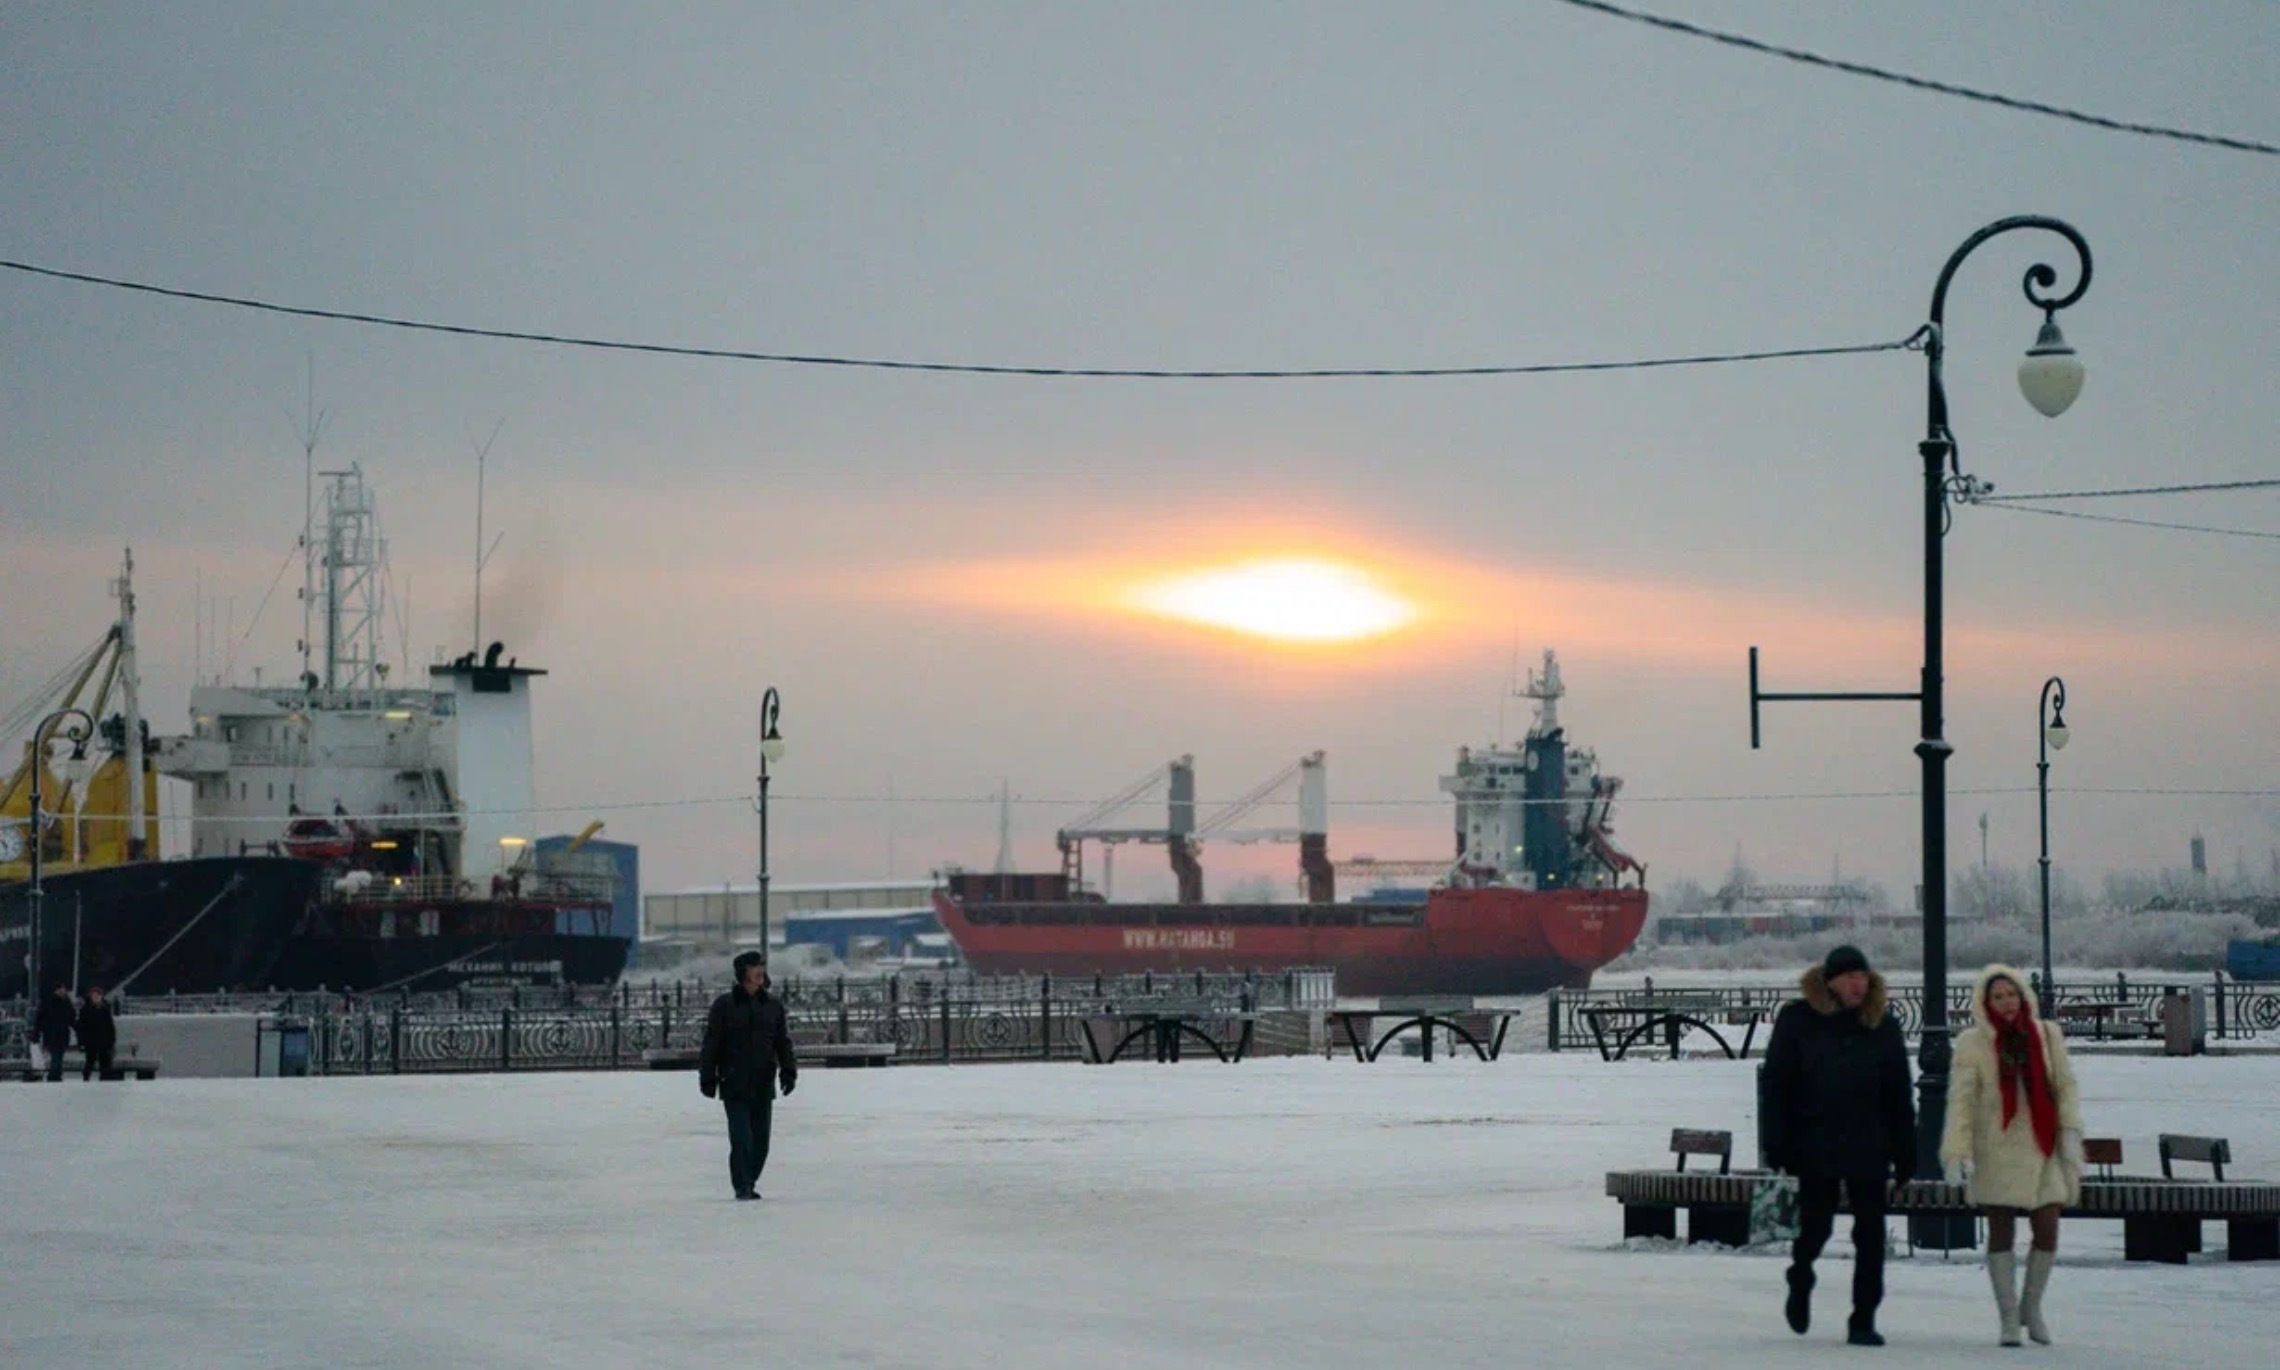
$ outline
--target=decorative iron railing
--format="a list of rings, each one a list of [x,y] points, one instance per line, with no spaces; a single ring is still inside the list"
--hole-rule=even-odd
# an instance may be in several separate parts
[[[1273,1043],[1308,1043],[1307,1018],[1330,1003],[1326,971],[1261,976],[1197,975],[1080,978],[903,977],[788,981],[778,987],[796,1046],[894,1044],[901,1062],[955,1062],[1082,1059],[1086,1051],[1085,1020],[1174,1004],[1206,1023],[1221,1019],[1232,1028],[1244,1014],[1276,1026],[1262,1035]],[[634,1068],[653,1063],[653,1054],[695,1051],[717,990],[687,985],[626,990],[601,1003],[461,1005],[451,996],[399,996],[386,1001],[313,1000],[262,1008],[283,1025],[308,1029],[311,1070],[320,1073],[412,1073],[505,1070]]]
[[[2119,973],[2111,979],[2061,981],[2045,1016],[2066,1025],[2071,1035],[2145,1037],[2161,1019],[2164,1001],[2170,994],[2203,988],[2207,994],[2209,1036],[2217,1040],[2240,1039],[2280,1031],[2280,984],[2242,983],[2218,974],[2205,982],[2194,976],[2132,978]],[[1768,1020],[1799,993],[1795,984],[1706,987],[1653,983],[1636,988],[1554,992],[1549,1045],[1555,1050],[1592,1044],[1592,1010],[1653,1008],[1723,1021],[1737,1020],[1757,1011]],[[1926,997],[1921,985],[1896,985],[1888,989],[1890,1009],[1910,1038],[1920,1035]],[[1959,1031],[1973,1020],[1969,977],[1948,986],[1948,1020]]]

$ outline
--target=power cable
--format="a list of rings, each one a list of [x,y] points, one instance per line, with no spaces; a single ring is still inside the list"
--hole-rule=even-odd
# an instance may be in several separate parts
[[[683,808],[751,806],[757,796],[746,793],[649,800],[620,800],[501,809],[492,808],[418,813],[307,814],[302,816],[377,826],[445,823],[475,817],[529,818]],[[1618,805],[1647,805],[1882,801],[1920,798],[1920,791],[1912,788],[1870,791],[1816,791],[1620,796]],[[791,794],[771,794],[771,804],[934,806],[980,807],[1009,802],[1019,806],[1076,809],[1092,802],[1084,799],[1014,797],[1009,801],[997,795],[963,796]],[[2079,796],[2280,799],[2280,789],[2053,786],[2050,793]],[[1443,798],[1380,798],[1331,800],[1333,809],[1443,808],[1451,801]],[[171,815],[165,821],[201,825],[272,825],[282,821],[278,815]],[[1959,797],[2029,796],[2039,791],[2033,785],[1950,788],[1949,795]],[[82,812],[79,817],[89,821],[119,819],[121,814]],[[1572,800],[1514,800],[1514,804],[1566,804]],[[1229,802],[1199,804],[1202,809],[1227,808]]]
[[[2280,155],[2280,145],[2118,119],[1916,76],[1775,44],[1597,0],[1559,0],[1559,3],[1770,56],[1918,89],[2114,131],[2167,139],[2265,155]]]
[[[1990,504],[1994,511],[2068,518],[2104,523],[2263,540],[2280,540],[2280,532],[2241,529],[2093,514],[2070,510],[2050,509],[2014,504]]]
[[[2260,489],[2280,487],[2280,478],[2227,482],[2100,490],[2045,492],[2006,495],[1988,494],[1978,496],[1973,502],[1985,504],[2118,497],[2129,497]]]
[[[676,357],[841,368],[1025,377],[1202,380],[1244,380],[1485,377],[1636,370],[1876,353],[1908,349],[1918,345],[1922,330],[1905,339],[1876,343],[1605,361],[1473,366],[1215,370],[1072,367],[936,362],[773,352],[630,341],[451,324],[366,313],[287,305],[246,297],[229,296],[63,270],[1,259],[0,268],[42,277],[276,314],[470,337]]]

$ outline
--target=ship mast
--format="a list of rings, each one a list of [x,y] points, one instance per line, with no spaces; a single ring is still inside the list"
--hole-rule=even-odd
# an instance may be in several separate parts
[[[300,639],[301,665],[300,683],[304,694],[315,692],[312,656],[318,586],[317,581],[318,560],[314,542],[314,523],[316,510],[314,452],[329,421],[329,411],[320,413],[313,408],[313,355],[310,360],[305,415],[298,435],[304,450],[304,526],[300,544],[304,552],[303,629]]]
[[[115,583],[114,592],[120,603],[116,665],[121,685],[127,800],[127,860],[148,859],[155,854],[146,851],[145,830],[146,817],[144,779],[145,756],[139,702],[139,687],[134,630],[135,602],[132,584],[133,561],[130,547],[125,554],[122,574]]]
[[[1517,692],[1520,696],[1538,701],[1536,735],[1548,737],[1558,731],[1557,702],[1565,694],[1554,650],[1546,649],[1543,655],[1543,667],[1540,672],[1530,671],[1526,689]]]
[[[325,498],[326,525],[323,540],[324,667],[321,683],[326,694],[376,690],[379,684],[381,597],[381,572],[384,556],[374,495],[363,483],[360,465],[354,463],[346,470],[321,472],[331,483]]]
[[[503,532],[486,548],[484,541],[485,468],[488,455],[506,421],[502,418],[495,424],[490,436],[477,448],[478,470],[474,580],[473,649],[479,653],[483,650],[481,623],[483,571],[491,555],[503,539]]]

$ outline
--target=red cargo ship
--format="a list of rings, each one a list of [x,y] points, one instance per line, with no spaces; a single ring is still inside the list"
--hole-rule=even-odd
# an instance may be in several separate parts
[[[1599,775],[1593,752],[1569,747],[1556,715],[1563,689],[1550,652],[1524,694],[1538,702],[1537,720],[1519,749],[1460,749],[1455,773],[1440,780],[1455,802],[1457,856],[1446,862],[1346,862],[1347,874],[1438,873],[1429,889],[1379,889],[1347,903],[1334,900],[1335,869],[1327,858],[1326,786],[1319,752],[1292,769],[1300,781],[1301,826],[1295,831],[1230,831],[1228,820],[1250,810],[1275,781],[1200,829],[1195,826],[1192,770],[1186,757],[1169,765],[1170,816],[1163,829],[1104,828],[1084,820],[1059,834],[1065,865],[1059,874],[949,873],[934,894],[935,910],[971,968],[984,973],[1114,974],[1147,971],[1334,968],[1338,994],[1356,996],[1428,994],[1515,995],[1588,985],[1593,972],[1632,946],[1646,919],[1645,867],[1613,844],[1608,810],[1621,781]],[[1297,839],[1309,897],[1306,903],[1204,904],[1198,849],[1208,839],[1244,841]],[[1174,903],[1112,903],[1084,887],[1081,859],[1085,840],[1159,843],[1168,846],[1182,896]],[[1092,818],[1129,802],[1136,788]]]

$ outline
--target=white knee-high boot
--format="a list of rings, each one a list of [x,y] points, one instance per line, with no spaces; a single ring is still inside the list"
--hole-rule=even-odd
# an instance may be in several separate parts
[[[2020,1313],[2029,1336],[2039,1345],[2052,1344],[2052,1337],[2043,1316],[2043,1298],[2054,1268],[2055,1252],[2035,1249],[2029,1252],[2023,1291],[2020,1300]]]
[[[2000,1319],[2000,1346],[2022,1346],[2021,1327],[2021,1301],[2017,1278],[2017,1256],[2011,1251],[1989,1252],[1986,1262]]]

